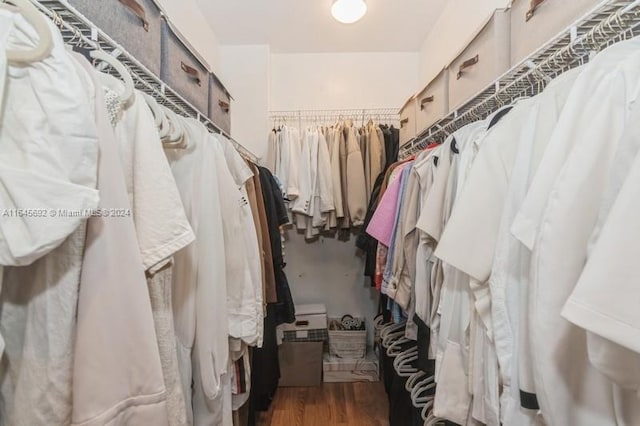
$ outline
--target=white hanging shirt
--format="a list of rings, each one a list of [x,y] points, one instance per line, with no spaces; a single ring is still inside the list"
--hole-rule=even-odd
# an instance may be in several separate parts
[[[196,236],[196,241],[183,249],[175,255],[172,293],[178,352],[184,391],[188,407],[192,406],[192,371],[199,376],[193,380],[196,384],[194,392],[202,392],[208,400],[214,400],[221,392],[221,376],[226,373],[229,355],[228,336],[226,255],[222,214],[223,206],[221,202],[216,167],[216,156],[222,153],[214,148],[215,141],[210,140],[209,133],[202,124],[192,119],[183,119],[187,145],[186,149],[166,149],[166,153],[179,189],[187,216]],[[188,422],[193,424],[193,417]]]
[[[27,265],[59,246],[77,227],[86,221],[84,214],[71,217],[57,213],[62,210],[74,210],[96,209],[99,194],[96,188],[98,150],[95,123],[86,88],[81,84],[71,58],[67,53],[60,35],[51,22],[47,21],[53,40],[53,52],[44,60],[19,66],[6,63],[5,49],[27,50],[36,46],[38,34],[21,15],[5,9],[0,9],[0,65],[2,78],[0,85],[3,96],[0,126],[0,265]],[[31,209],[21,213],[18,209]]]
[[[228,139],[219,135],[212,135],[216,144],[222,148],[222,153],[220,166],[222,170],[226,164],[235,184],[235,188],[224,189],[234,196],[236,204],[239,210],[236,217],[240,218],[240,231],[243,236],[243,247],[240,252],[236,254],[228,253],[227,259],[236,262],[243,262],[243,279],[239,281],[228,280],[227,285],[227,295],[229,303],[230,336],[244,340],[249,345],[261,345],[263,334],[263,307],[261,257],[255,225],[246,189],[246,182],[253,177],[253,173]],[[228,238],[238,239],[238,235],[229,234]],[[232,246],[227,244],[228,249]]]
[[[0,115],[0,211],[0,236],[0,265],[29,265],[3,268],[2,299],[0,330],[6,342],[2,372],[2,400],[0,417],[8,424],[37,424],[66,425],[71,423],[73,350],[75,334],[77,300],[85,241],[86,214],[80,214],[76,217],[52,216],[61,209],[72,210],[96,209],[98,203],[97,178],[98,142],[91,88],[79,73],[53,24],[47,20],[47,28],[52,37],[53,50],[45,60],[19,66],[6,63],[5,49],[32,49],[37,43],[38,35],[20,14],[0,7],[0,65],[2,101]],[[22,216],[15,209],[34,209],[35,216]]]
[[[514,218],[526,194],[527,188],[535,172],[575,81],[582,69],[578,68],[564,73],[549,84],[542,93],[525,104],[516,106],[510,114],[516,114],[523,108],[529,110],[528,115],[514,135],[518,141],[518,148],[511,171],[506,196],[489,284],[491,291],[491,313],[493,325],[493,335],[500,362],[502,382],[505,387],[502,397],[502,421],[511,424],[537,424],[542,420],[535,417],[535,412],[521,409],[520,390],[531,394],[535,393],[532,374],[531,353],[528,337],[528,302],[527,293],[530,252],[511,235],[510,230]]]
[[[537,212],[543,212],[539,221],[529,221],[530,226],[517,228],[519,238],[527,244],[532,233],[535,237],[529,291],[530,337],[535,371],[536,393],[545,420],[552,424],[573,425],[596,424],[600,425],[637,424],[639,420],[627,410],[630,396],[633,401],[636,396],[614,390],[610,381],[590,364],[587,354],[587,341],[585,332],[562,318],[559,313],[572,292],[585,264],[589,239],[596,224],[608,172],[613,165],[612,160],[629,117],[628,109],[640,88],[638,73],[640,69],[640,40],[635,39],[615,45],[599,54],[585,69],[577,79],[520,213],[528,219],[537,219]],[[544,184],[554,175],[550,185]]]
[[[145,269],[149,269],[167,259],[181,249],[196,239],[186,217],[180,195],[163,149],[153,116],[141,93],[134,91],[134,99],[125,110],[115,129],[120,148],[119,152],[125,174],[125,178],[141,253]],[[117,86],[123,91],[123,84],[116,80]]]
[[[291,206],[292,211],[307,216],[311,216],[313,211],[314,192],[316,180],[317,164],[318,132],[306,128],[300,141],[300,154],[298,157],[299,164],[298,185],[299,190],[297,197]]]
[[[591,363],[621,387],[638,392],[640,388],[640,346],[637,339],[640,319],[636,302],[638,293],[634,267],[637,263],[638,245],[637,238],[639,226],[637,211],[640,165],[640,128],[639,123],[640,103],[634,102],[630,107],[629,116],[623,137],[613,162],[607,189],[600,211],[598,222],[590,241],[589,258],[578,282],[562,312],[565,318],[588,332],[587,344]]]
[[[90,65],[83,59],[83,64],[93,77],[97,86],[95,114],[98,126],[100,143],[99,172],[100,208],[116,213],[105,217],[91,217],[88,222],[79,293],[73,376],[73,416],[71,424],[85,426],[118,424],[124,422],[134,425],[156,424],[168,426],[166,394],[151,305],[145,273],[126,187],[125,176],[118,147],[102,96],[103,92]]]

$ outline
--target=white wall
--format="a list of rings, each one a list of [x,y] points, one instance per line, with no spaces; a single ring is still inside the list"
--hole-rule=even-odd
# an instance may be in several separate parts
[[[448,2],[447,6],[425,40],[419,55],[419,87],[415,86],[415,93],[427,84],[460,53],[483,27],[496,9],[506,7],[511,0],[454,0]]]
[[[221,64],[218,38],[205,18],[195,0],[157,0],[170,20],[180,33],[208,64],[210,69],[215,73],[219,73]],[[223,85],[227,82],[222,79]]]
[[[326,306],[329,317],[341,317],[346,314],[366,318],[369,329],[369,343],[372,344],[372,323],[377,311],[379,293],[375,288],[371,288],[364,280],[364,259],[355,246],[355,236],[351,236],[351,242],[340,241],[335,238],[322,238],[313,242],[308,242],[294,229],[286,230],[285,256],[287,264],[285,269],[295,304],[313,304],[320,303]]]
[[[221,70],[221,78],[225,83],[233,98],[231,110],[231,133],[234,138],[257,156],[262,157],[266,152],[267,129],[269,125],[268,120],[270,61],[270,49],[268,45],[247,45],[245,46],[225,46],[220,48]]]
[[[271,62],[270,110],[382,108],[399,108],[418,85],[418,53],[377,53],[272,54]],[[378,292],[366,284],[364,276],[364,261],[355,245],[355,235],[348,241],[341,241],[335,238],[325,238],[309,243],[294,229],[287,231],[286,254],[287,265],[286,271],[294,299],[297,304],[322,303],[326,305],[329,316],[340,317],[346,313],[367,318],[370,329],[378,307]]]
[[[271,60],[271,93],[270,110],[276,110],[373,108],[401,107],[408,96],[415,91],[418,85],[418,53],[392,53],[382,52],[380,53],[330,53],[308,54],[273,54]]]

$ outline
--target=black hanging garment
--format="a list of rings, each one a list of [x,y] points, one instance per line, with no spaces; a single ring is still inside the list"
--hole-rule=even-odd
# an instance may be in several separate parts
[[[356,241],[356,246],[365,252],[365,271],[364,275],[370,278],[372,287],[375,287],[374,277],[375,275],[376,255],[378,244],[377,240],[365,232],[370,222],[377,207],[378,198],[386,172],[386,167],[375,181],[364,222]]]
[[[277,390],[280,374],[276,328],[278,324],[295,322],[295,308],[284,269],[285,265],[282,249],[280,226],[288,223],[288,216],[281,191],[277,182],[269,170],[263,167],[259,167],[260,179],[265,206],[276,282],[276,290],[278,302],[267,305],[267,314],[264,320],[264,336],[262,348],[257,348],[253,351],[249,415],[249,425],[256,425],[256,411],[267,411]]]
[[[273,263],[276,282],[276,290],[278,301],[276,305],[276,322],[278,325],[284,323],[293,323],[295,320],[295,308],[286,275],[284,271],[285,264],[282,249],[282,245],[280,233],[280,226],[288,223],[289,220],[281,189],[272,174],[267,168],[259,167],[261,186],[262,186],[273,258]]]

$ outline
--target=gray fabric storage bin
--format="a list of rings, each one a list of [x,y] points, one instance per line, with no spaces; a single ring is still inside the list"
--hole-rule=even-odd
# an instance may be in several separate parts
[[[491,18],[485,26],[476,36],[459,56],[450,64],[448,81],[449,85],[449,108],[450,112],[462,106],[474,96],[489,86],[504,73],[510,69],[510,11],[496,10]]]
[[[449,77],[448,70],[444,69],[417,95],[416,102],[416,123],[417,133],[420,133],[428,128],[447,114],[449,109],[448,80]]]
[[[161,79],[170,87],[189,102],[205,116],[208,112],[209,94],[209,73],[206,67],[190,50],[182,41],[167,21],[163,18],[162,23],[162,46]]]
[[[414,96],[407,100],[400,111],[400,146],[405,144],[415,137],[417,133],[416,116],[416,98]]]
[[[231,116],[230,111],[231,97],[229,93],[217,77],[213,73],[210,74],[209,95],[209,117],[216,125],[229,134],[231,129]]]
[[[69,3],[79,11],[101,30],[118,43],[158,77],[160,75],[161,59],[161,10],[153,0],[70,0]]]
[[[602,0],[514,0],[511,7],[511,61],[512,65],[518,64],[529,56],[599,4]]]

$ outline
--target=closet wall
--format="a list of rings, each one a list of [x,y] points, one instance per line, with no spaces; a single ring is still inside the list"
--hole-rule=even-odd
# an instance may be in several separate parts
[[[268,45],[245,45],[241,46],[224,46],[220,47],[221,69],[221,75],[228,89],[233,97],[231,111],[231,127],[233,137],[259,157],[263,156],[266,152],[266,131],[268,125],[270,66],[270,49]]]
[[[418,54],[411,52],[390,53],[386,52],[340,53],[272,54],[270,110],[331,109],[400,107],[417,86],[418,80]]]
[[[399,107],[410,96],[418,85],[419,54],[414,52],[390,53],[386,52],[287,54],[273,54],[267,45],[220,46],[221,76],[233,96],[231,115],[233,137],[261,158],[266,152],[266,130],[268,126],[268,111],[279,110],[371,108]]]

